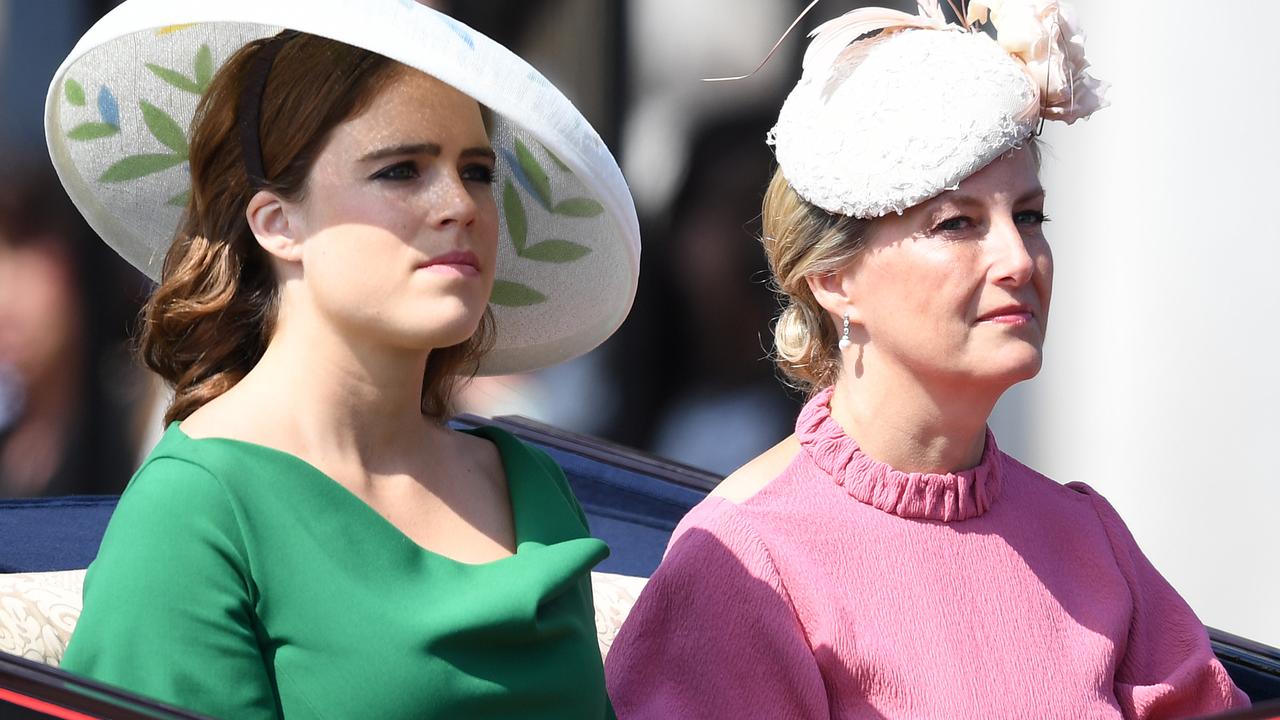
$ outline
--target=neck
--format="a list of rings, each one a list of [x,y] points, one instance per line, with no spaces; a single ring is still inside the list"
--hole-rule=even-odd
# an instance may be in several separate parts
[[[831,403],[831,415],[858,444],[865,454],[903,472],[950,473],[973,468],[980,463],[985,445],[987,420],[1002,391],[975,383],[922,379],[900,368],[874,367],[870,363],[861,374],[846,368],[837,381]]]
[[[371,341],[348,337],[321,323],[284,322],[283,318],[262,359],[235,388],[267,410],[263,418],[280,424],[270,434],[286,434],[290,442],[314,457],[344,456],[365,459],[400,457],[422,447],[423,433],[441,427],[421,412],[421,399],[428,351],[393,348]]]

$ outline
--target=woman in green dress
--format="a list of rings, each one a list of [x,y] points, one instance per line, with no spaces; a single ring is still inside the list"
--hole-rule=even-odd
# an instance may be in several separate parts
[[[639,247],[633,207],[612,157],[572,105],[531,68],[488,39],[414,2],[128,0],[91,29],[56,75],[47,110],[51,154],[69,193],[104,240],[160,282],[145,311],[140,347],[146,363],[174,387],[166,433],[125,490],[86,580],[83,612],[63,667],[198,712],[228,718],[599,718],[611,716],[595,637],[589,570],[607,555],[551,458],[493,427],[459,433],[445,424],[453,391],[466,376],[537,368],[586,351],[609,335],[625,315],[634,291]]]

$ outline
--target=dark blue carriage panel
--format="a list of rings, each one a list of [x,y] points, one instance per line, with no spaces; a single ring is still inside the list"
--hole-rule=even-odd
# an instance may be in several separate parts
[[[605,541],[610,547],[610,556],[596,568],[600,571],[647,577],[653,573],[661,559],[668,540],[677,523],[700,497],[679,497],[692,492],[682,488],[654,487],[651,479],[632,471],[603,465],[554,448],[547,448],[548,453],[564,468],[571,487],[585,512],[593,535]]]
[[[1256,703],[1280,699],[1280,650],[1257,642],[1212,628],[1208,628],[1214,652],[1227,670],[1238,687],[1246,693]],[[1273,716],[1259,715],[1256,717],[1280,717],[1280,703],[1269,707],[1276,712]]]
[[[0,500],[0,573],[33,572],[83,569],[95,558],[108,521],[116,506],[119,496],[71,496],[41,499]]]

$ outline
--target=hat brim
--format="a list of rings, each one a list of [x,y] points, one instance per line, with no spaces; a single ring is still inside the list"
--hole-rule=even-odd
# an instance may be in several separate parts
[[[103,17],[83,37],[53,76],[46,102],[45,125],[50,157],[69,195],[97,233],[133,265],[156,280],[181,216],[189,183],[185,139],[199,96],[219,65],[246,42],[289,28],[368,49],[428,74],[464,92],[493,112],[492,142],[499,158],[495,186],[501,224],[495,288],[491,301],[497,328],[495,348],[483,359],[480,374],[503,374],[547,367],[591,350],[616,330],[628,313],[637,287],[640,244],[635,208],[619,167],[602,140],[573,104],[536,70],[501,45],[445,15],[410,0],[218,0],[128,0]]]

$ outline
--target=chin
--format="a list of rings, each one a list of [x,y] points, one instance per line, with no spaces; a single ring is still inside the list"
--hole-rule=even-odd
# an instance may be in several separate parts
[[[434,318],[435,322],[429,327],[420,328],[420,336],[428,347],[435,348],[451,347],[465,342],[475,335],[479,327],[482,315],[478,314],[446,320],[439,318]]]
[[[453,297],[451,298],[437,298],[428,303],[422,303],[408,309],[401,317],[404,321],[403,327],[412,334],[431,339],[432,347],[446,347],[463,342],[475,334],[485,314],[487,303],[482,300],[473,301],[473,298]]]
[[[1017,340],[981,347],[973,347],[965,355],[964,365],[971,382],[977,382],[988,385],[1000,384],[1006,387],[1035,377],[1041,369],[1043,358],[1040,343]]]
[[[429,328],[413,328],[402,333],[403,345],[420,350],[428,351],[450,347],[461,344],[473,337],[478,326],[475,322],[469,325],[449,326],[434,325]]]
[[[1042,353],[1037,349],[1033,350],[1029,349],[1019,357],[1008,357],[997,367],[991,368],[993,375],[1000,378],[1010,386],[1017,383],[1034,378],[1039,372],[1042,366]]]

